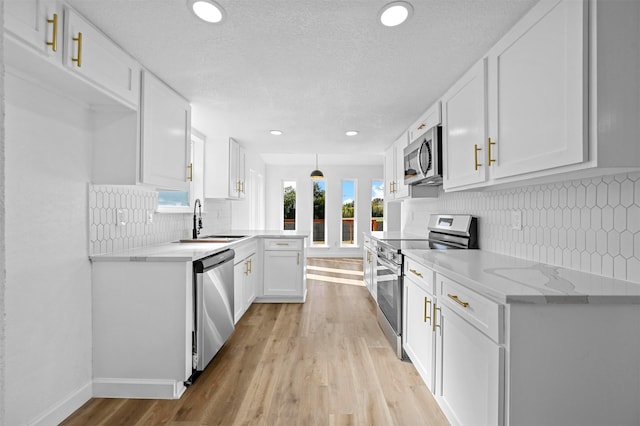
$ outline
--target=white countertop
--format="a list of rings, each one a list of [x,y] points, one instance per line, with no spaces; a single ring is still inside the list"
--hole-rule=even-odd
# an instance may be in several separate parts
[[[406,241],[415,240],[426,240],[427,236],[409,233],[397,231],[373,231],[368,234],[374,239],[385,241],[386,240],[408,240]]]
[[[244,243],[254,238],[304,238],[308,237],[308,233],[296,231],[268,230],[235,230],[232,231],[216,233],[216,235],[247,235],[248,237],[236,241],[223,243],[213,242],[201,242],[187,243],[173,242],[119,251],[113,253],[96,255],[89,257],[93,261],[150,261],[159,262],[182,261],[194,261],[217,253],[224,250]]]
[[[499,303],[550,304],[640,304],[640,284],[601,276],[480,250],[403,250],[404,255]]]

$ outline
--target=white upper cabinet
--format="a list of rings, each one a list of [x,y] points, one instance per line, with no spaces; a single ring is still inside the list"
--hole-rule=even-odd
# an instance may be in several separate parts
[[[404,132],[386,151],[385,160],[385,200],[390,200],[406,198],[409,193],[408,186],[404,184],[404,168],[403,164],[404,160],[403,153],[404,148],[408,145],[408,132]]]
[[[231,138],[228,139],[208,140],[205,150],[205,198],[241,199],[245,198],[246,190],[246,151],[238,142]]]
[[[419,119],[413,124],[409,130],[409,143],[415,140],[422,135],[427,131],[433,127],[441,124],[441,102],[439,101],[434,104],[434,105],[427,109]]]
[[[190,186],[189,175],[191,129],[190,128],[190,107],[189,102],[146,70],[143,74],[141,114],[141,156],[142,160],[141,175],[142,183],[172,190],[188,191]]]
[[[444,164],[443,187],[447,190],[466,185],[484,182],[486,178],[486,165],[484,161],[485,145],[487,132],[486,119],[487,112],[486,91],[486,62],[484,58],[475,65],[447,91],[442,100],[443,120],[443,158]]]
[[[102,88],[112,93],[131,105],[137,105],[139,94],[139,67],[136,61],[93,26],[69,7],[65,7],[65,29],[64,65],[69,69],[77,73]]]
[[[490,169],[492,180],[582,162],[587,159],[588,142],[586,125],[587,113],[587,44],[587,5],[580,1],[543,0],[489,51],[489,117],[491,145],[488,145],[483,160]]]
[[[94,105],[114,104],[136,109],[139,103],[139,80],[140,66],[136,61],[107,37],[69,7],[55,1],[47,0],[7,0],[5,4],[5,27],[9,35],[7,49],[8,64],[33,76],[42,82],[55,87],[60,91],[70,94]],[[66,74],[65,69],[72,72]],[[42,59],[49,60],[43,63]]]
[[[46,0],[8,0],[4,2],[5,27],[8,31],[45,56],[62,57],[63,8],[57,1]]]
[[[541,0],[489,51],[487,57],[486,82],[482,76],[483,64],[476,65],[446,93],[443,99],[444,147],[444,190],[457,190],[524,181],[540,183],[640,170],[640,152],[638,141],[640,130],[640,80],[637,72],[640,68],[640,50],[636,47],[640,36],[640,1],[625,1]]]

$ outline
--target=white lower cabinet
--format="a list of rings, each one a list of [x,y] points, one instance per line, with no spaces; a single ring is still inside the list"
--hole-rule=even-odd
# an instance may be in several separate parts
[[[437,398],[443,410],[452,422],[463,425],[502,425],[501,394],[502,394],[503,348],[478,330],[462,317],[443,304],[437,308],[439,314],[434,317],[437,329],[436,333],[439,351],[436,364],[436,371],[438,383]]]
[[[433,309],[436,303],[433,287],[434,273],[427,268],[415,264],[412,260],[406,259],[404,268],[403,327],[403,348],[413,363],[416,369],[427,386],[431,391],[435,392],[435,369],[436,341],[433,326]]]
[[[364,237],[363,266],[363,280],[373,299],[377,301],[376,272],[376,266],[377,262],[376,258],[376,254],[372,239],[367,234]]]
[[[162,262],[126,261],[92,262],[92,349],[93,397],[178,399],[185,390],[184,382],[192,375],[192,335],[194,328],[193,289],[193,267],[191,261]]]
[[[306,259],[303,239],[264,239],[263,264],[263,291],[262,298],[269,301],[302,302],[306,299],[306,288],[305,265]]]
[[[257,258],[257,244],[254,240],[245,244],[233,248],[235,252],[234,265],[234,322],[237,323],[253,302],[256,296],[256,287],[257,277],[259,273]]]
[[[482,295],[471,286],[462,285],[406,256],[404,270],[404,349],[450,422],[455,425],[559,425],[640,425],[639,397],[640,370],[637,363],[640,358],[640,305],[633,302],[605,303],[578,298],[562,303],[499,303]]]

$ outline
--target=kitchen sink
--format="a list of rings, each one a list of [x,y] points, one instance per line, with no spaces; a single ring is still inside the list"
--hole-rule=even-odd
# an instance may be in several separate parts
[[[245,235],[208,235],[193,239],[182,239],[178,242],[185,243],[201,242],[204,243],[227,243],[236,241],[248,237]]]

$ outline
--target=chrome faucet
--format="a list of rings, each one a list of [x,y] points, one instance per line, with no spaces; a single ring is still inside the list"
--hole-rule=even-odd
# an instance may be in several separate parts
[[[193,225],[192,237],[193,239],[197,239],[201,229],[203,228],[202,220],[201,207],[201,203],[199,199],[196,199],[194,204]],[[199,217],[197,221],[196,212],[196,207],[198,208],[199,212]]]

